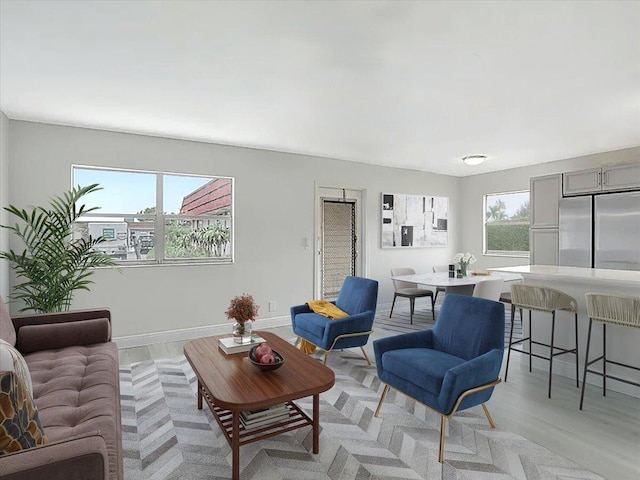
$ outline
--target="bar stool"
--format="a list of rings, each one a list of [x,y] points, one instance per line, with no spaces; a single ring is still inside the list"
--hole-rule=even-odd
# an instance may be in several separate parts
[[[510,356],[512,350],[529,355],[529,371],[532,372],[532,357],[549,360],[548,398],[551,397],[552,374],[553,358],[556,356],[571,353],[576,355],[576,386],[579,387],[578,337],[578,313],[576,300],[562,291],[546,287],[535,286],[524,284],[513,284],[511,288],[511,300],[512,304],[511,315],[511,326],[506,369],[505,374],[505,383],[507,379]],[[557,347],[554,343],[555,329],[555,314],[558,309],[573,313],[575,318],[575,348],[569,349]],[[552,320],[550,344],[539,342],[532,339],[531,319],[533,310],[547,313],[551,313]],[[521,323],[523,319],[523,309],[529,309],[529,336],[513,342],[513,330],[516,307],[520,312]],[[549,348],[549,357],[532,352],[532,345],[539,345]],[[528,341],[528,353],[513,346]]]
[[[606,330],[607,324],[617,325],[625,327],[640,328],[640,298],[607,294],[586,293],[587,312],[590,319],[589,323],[583,380],[580,403],[580,411],[583,407],[585,385],[587,373],[592,373],[603,377],[603,396],[606,396],[606,379],[609,378],[639,387],[638,383],[607,374],[607,364],[612,364],[639,371],[638,367],[609,360],[606,356]],[[602,355],[589,361],[589,355],[592,326],[594,321],[602,323],[603,340]],[[591,370],[589,366],[602,360],[602,372]]]

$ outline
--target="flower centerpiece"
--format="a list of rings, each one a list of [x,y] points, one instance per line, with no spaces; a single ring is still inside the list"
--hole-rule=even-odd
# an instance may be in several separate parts
[[[250,341],[251,335],[251,324],[258,315],[259,306],[255,304],[254,298],[250,295],[245,293],[232,299],[229,307],[226,311],[227,318],[235,320],[233,327],[233,334],[235,343],[244,343]]]
[[[469,265],[475,263],[477,260],[474,255],[467,252],[468,253],[458,253],[454,256],[453,261],[454,263],[459,264],[462,276],[467,276],[468,272],[467,271]]]

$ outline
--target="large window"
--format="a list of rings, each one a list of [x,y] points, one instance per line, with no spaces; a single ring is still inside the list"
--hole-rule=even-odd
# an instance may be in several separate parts
[[[484,210],[485,214],[484,225],[484,246],[485,254],[492,255],[517,256],[527,257],[529,253],[529,226],[530,222],[529,195],[528,191],[488,194],[484,196]]]
[[[76,224],[76,236],[103,236],[107,241],[99,245],[99,249],[123,263],[141,263],[210,262],[229,263],[233,261],[233,179],[228,177],[217,177],[107,169],[83,166],[73,166],[73,185],[85,186],[96,183],[102,188],[84,199],[87,207],[99,207]]]

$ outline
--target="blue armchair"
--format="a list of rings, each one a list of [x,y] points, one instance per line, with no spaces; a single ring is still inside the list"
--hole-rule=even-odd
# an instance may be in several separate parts
[[[332,350],[360,347],[363,354],[368,364],[371,365],[363,347],[367,342],[372,330],[376,309],[378,290],[378,282],[367,278],[348,276],[344,281],[338,296],[334,303],[339,309],[350,315],[339,319],[331,319],[313,312],[307,304],[290,307],[293,331],[298,337],[306,340],[325,352],[323,361],[326,365],[327,356]]]
[[[499,375],[503,357],[504,343],[504,305],[499,302],[463,295],[447,294],[433,329],[403,334],[377,340],[373,343],[378,376],[385,384],[375,415],[377,418],[388,389],[392,387],[441,414],[439,461],[443,461],[446,420],[457,412],[481,404],[491,427],[496,428],[485,404],[491,397],[494,386],[501,382]]]

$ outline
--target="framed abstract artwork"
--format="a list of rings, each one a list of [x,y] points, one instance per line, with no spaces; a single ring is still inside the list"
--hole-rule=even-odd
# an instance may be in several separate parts
[[[446,247],[448,243],[448,207],[449,201],[448,197],[382,193],[382,248],[407,248]]]

